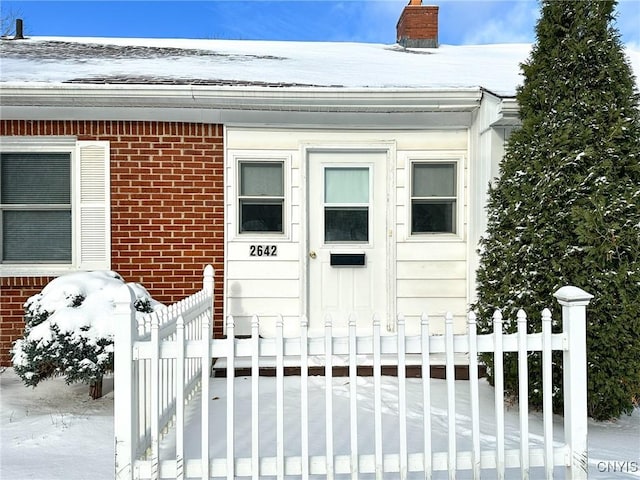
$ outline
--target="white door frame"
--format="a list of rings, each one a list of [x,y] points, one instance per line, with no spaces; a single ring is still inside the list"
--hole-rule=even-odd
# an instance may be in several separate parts
[[[301,289],[300,293],[302,313],[309,318],[310,310],[310,293],[309,254],[310,250],[309,219],[310,202],[309,193],[309,154],[317,152],[326,153],[384,153],[386,157],[386,164],[384,169],[386,189],[386,210],[385,214],[386,230],[385,234],[387,258],[386,257],[387,296],[386,300],[387,310],[386,314],[380,318],[383,331],[395,331],[396,325],[397,300],[396,295],[396,211],[397,206],[396,181],[397,158],[395,141],[380,141],[375,142],[340,144],[318,144],[314,143],[302,144],[300,151],[302,179],[300,184],[304,186],[301,193],[301,200],[304,210],[304,234],[301,239],[301,254],[300,258],[301,272]]]

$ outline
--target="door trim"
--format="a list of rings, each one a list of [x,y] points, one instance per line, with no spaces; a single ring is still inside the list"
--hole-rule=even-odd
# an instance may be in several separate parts
[[[386,247],[387,295],[386,303],[387,307],[386,318],[381,318],[381,327],[390,332],[395,332],[397,321],[397,304],[396,289],[397,285],[396,270],[396,215],[397,201],[396,184],[397,154],[395,141],[380,141],[378,142],[335,144],[301,143],[300,148],[302,186],[301,201],[305,217],[304,226],[304,233],[301,239],[300,275],[301,281],[301,311],[308,319],[310,314],[309,255],[310,246],[309,227],[308,220],[310,216],[309,187],[309,157],[311,153],[383,153],[386,157],[385,173],[386,192],[385,233]]]

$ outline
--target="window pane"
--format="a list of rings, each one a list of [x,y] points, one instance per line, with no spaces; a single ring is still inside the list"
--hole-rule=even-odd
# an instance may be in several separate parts
[[[417,197],[437,197],[441,196],[450,197],[456,195],[455,181],[456,177],[455,164],[435,163],[413,163],[413,172],[412,196]]]
[[[71,213],[68,209],[64,211],[4,211],[2,215],[3,247],[2,260],[9,262],[32,263],[71,263]]]
[[[1,199],[0,203],[7,204],[71,204],[71,168],[70,155],[65,153],[61,154],[53,154],[37,153],[33,154],[11,153],[3,153],[0,162]]]
[[[369,203],[369,168],[327,168],[325,171],[325,203],[341,204],[350,203]]]
[[[240,184],[240,196],[284,196],[283,175],[283,167],[282,163],[270,162],[262,162],[258,163],[248,162],[242,162],[240,165],[240,170],[241,177]]]
[[[240,232],[283,232],[282,224],[283,214],[283,203],[280,199],[270,202],[259,202],[244,200],[240,200]]]
[[[329,207],[325,209],[325,242],[368,242],[368,229],[369,223],[367,207],[361,208],[333,208]]]
[[[456,221],[455,214],[455,200],[414,200],[412,203],[412,233],[429,233],[433,232],[440,233],[455,233],[455,225]]]

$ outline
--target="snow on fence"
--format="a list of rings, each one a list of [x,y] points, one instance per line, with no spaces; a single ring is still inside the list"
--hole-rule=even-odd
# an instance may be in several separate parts
[[[505,478],[506,469],[518,468],[520,478],[528,478],[532,467],[542,467],[546,478],[553,478],[555,466],[565,467],[565,479],[587,479],[586,308],[592,296],[576,287],[562,287],[554,295],[562,307],[562,333],[552,333],[550,310],[542,311],[542,332],[527,334],[526,315],[519,311],[517,334],[503,334],[501,312],[494,313],[494,334],[477,334],[474,313],[468,315],[468,334],[453,334],[453,316],[445,315],[445,335],[430,335],[428,315],[422,315],[419,335],[406,336],[404,318],[399,315],[397,333],[382,336],[379,320],[374,318],[371,336],[357,336],[355,321],[350,321],[347,337],[335,337],[329,318],[323,337],[309,337],[305,318],[298,338],[284,338],[282,320],[277,322],[275,338],[260,338],[258,317],[253,317],[251,338],[235,338],[233,318],[227,320],[227,338],[212,339],[213,268],[206,266],[203,290],[169,307],[165,312],[151,314],[139,325],[130,306],[132,295],[127,286],[122,286],[114,321],[131,328],[118,328],[115,341],[115,401],[116,479],[200,478],[204,479],[295,475],[307,479],[311,474],[330,478],[345,473],[356,479],[365,472],[383,479],[388,472],[405,479],[409,472],[424,472],[420,477],[429,479],[435,471],[447,471],[451,480],[459,471],[467,471],[477,480],[482,469],[492,469],[497,478]],[[430,375],[422,375],[422,435],[420,451],[412,451],[407,442],[407,406],[405,366],[409,355],[419,359],[423,372],[430,372],[430,355],[439,353],[445,357],[447,400],[447,451],[433,451]],[[481,449],[480,412],[477,354],[483,352],[495,352],[495,449]],[[324,359],[325,389],[325,455],[310,455],[308,372],[311,359]],[[276,457],[269,457],[260,451],[259,368],[265,359],[275,363],[275,419]],[[236,456],[234,435],[238,419],[234,408],[235,360],[242,359],[251,363],[251,413],[241,420],[249,422],[251,457]],[[284,364],[293,357],[300,365],[300,455],[285,456],[285,412]],[[381,384],[382,358],[391,355],[397,362],[398,453],[387,453],[383,450],[382,415],[385,399]],[[528,427],[527,352],[543,352],[543,447],[533,448]],[[517,352],[519,372],[519,448],[505,448],[503,352]],[[366,452],[358,450],[358,396],[357,367],[365,357],[373,368],[374,449]],[[471,450],[460,452],[456,435],[456,394],[454,354],[468,355],[471,422]],[[337,355],[349,360],[349,425],[334,425],[332,386],[333,360]],[[552,416],[552,351],[563,352],[564,416],[564,442],[554,442]],[[212,358],[226,359],[226,418],[213,418],[208,396]],[[185,406],[191,408],[200,391],[200,455],[185,457]],[[212,425],[223,425],[226,437],[226,457],[211,457]],[[334,427],[349,432],[349,455],[334,454]],[[162,436],[172,429],[175,436],[175,456],[159,455]]]

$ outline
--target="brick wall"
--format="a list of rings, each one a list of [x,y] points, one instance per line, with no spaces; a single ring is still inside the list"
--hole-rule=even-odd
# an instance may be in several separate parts
[[[4,277],[0,277],[0,366],[5,366],[9,365],[9,352],[12,346],[14,340],[22,336],[24,326],[24,322],[22,316],[24,302],[29,297],[39,292],[54,277],[30,277],[26,278]]]
[[[202,275],[205,264],[212,264],[216,272],[214,309],[216,333],[222,333],[224,224],[223,219],[223,129],[221,125],[166,122],[94,121],[0,121],[0,135],[40,136],[47,135],[76,136],[78,140],[106,140],[110,142],[111,162],[112,269],[119,272],[127,281],[141,282],[158,301],[170,304],[202,288]],[[22,305],[29,296],[39,291],[51,279],[42,277],[28,278],[0,278],[0,365],[8,365],[10,361],[9,350],[12,342],[21,335],[23,326]]]

